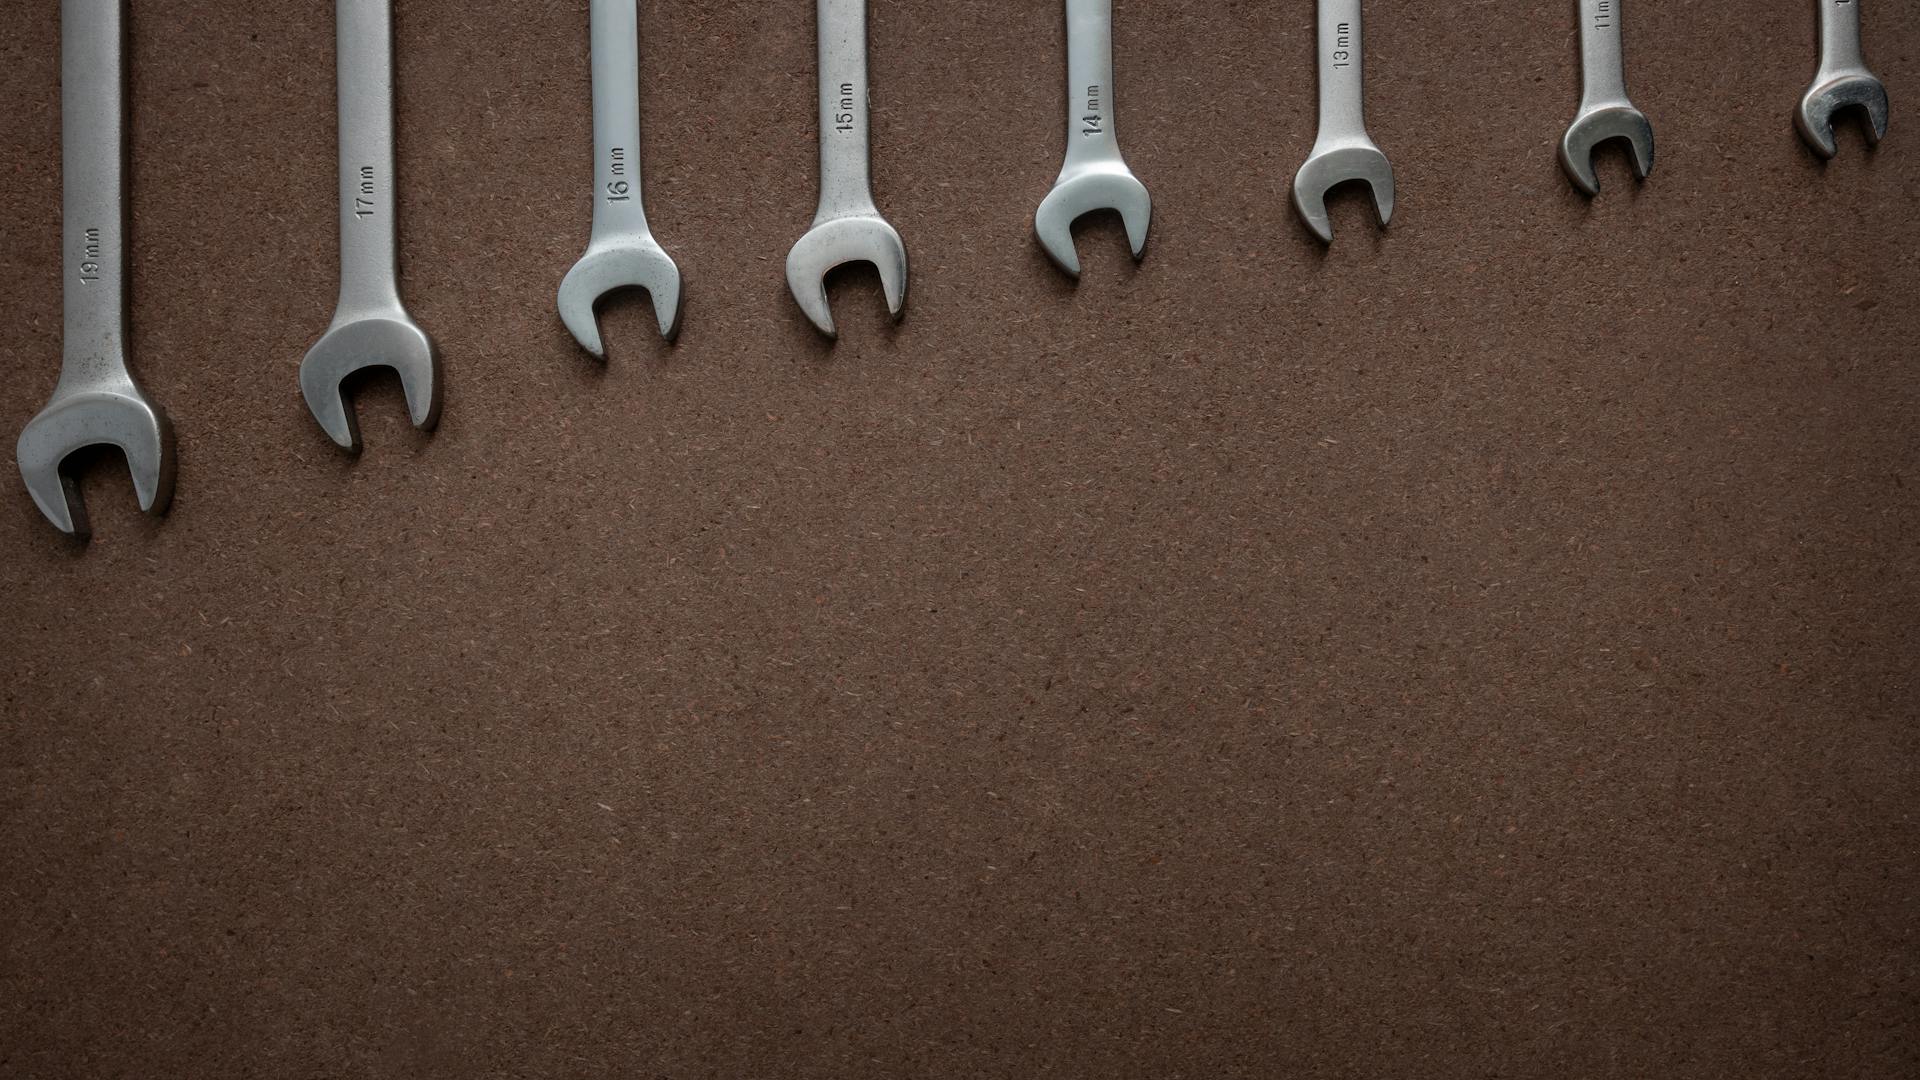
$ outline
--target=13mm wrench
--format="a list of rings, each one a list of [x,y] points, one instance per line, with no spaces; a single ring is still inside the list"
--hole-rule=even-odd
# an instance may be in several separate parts
[[[1326,193],[1337,185],[1354,180],[1366,181],[1372,194],[1378,221],[1383,227],[1390,222],[1394,207],[1394,179],[1390,162],[1372,141],[1365,127],[1363,95],[1363,62],[1360,0],[1319,0],[1317,11],[1317,44],[1319,95],[1318,135],[1307,159],[1294,177],[1293,200],[1298,213],[1322,243],[1330,243],[1333,235],[1325,204]]]
[[[799,306],[820,332],[833,339],[837,334],[825,288],[825,275],[837,265],[866,261],[877,269],[891,316],[898,321],[904,308],[908,280],[906,251],[898,232],[881,216],[874,203],[870,185],[868,66],[866,48],[866,0],[817,0],[820,187],[819,202],[812,225],[790,251],[786,267],[789,288]]]
[[[1809,147],[1821,158],[1832,158],[1837,151],[1832,121],[1837,113],[1854,107],[1864,111],[1866,138],[1872,146],[1885,136],[1889,117],[1889,99],[1882,83],[1866,66],[1862,50],[1861,20],[1858,0],[1819,0],[1821,50],[1819,67],[1812,83],[1804,93],[1795,115],[1796,126]]]
[[[1651,173],[1654,163],[1653,131],[1646,117],[1628,100],[1625,82],[1620,11],[1622,0],[1577,0],[1581,39],[1583,91],[1576,118],[1563,136],[1560,152],[1563,168],[1579,189],[1591,198],[1600,192],[1591,154],[1599,143],[1622,138],[1630,144],[1635,175],[1644,180]]]
[[[167,509],[175,477],[172,433],[164,414],[141,391],[126,363],[128,298],[126,257],[124,0],[63,0],[61,7],[62,136],[63,368],[51,401],[22,430],[15,453],[25,485],[41,512],[61,531],[83,538],[90,532],[77,479],[61,468],[69,454],[89,445],[112,444],[125,454],[141,510],[157,514]]]
[[[404,310],[398,287],[397,209],[393,107],[394,84],[391,0],[336,0],[339,161],[340,295],[330,328],[305,356],[300,369],[301,388],[311,412],[336,445],[358,452],[360,441],[355,414],[343,397],[341,384],[350,374],[367,367],[389,367],[399,375],[414,427],[429,430],[437,422],[440,406],[438,356],[432,341]]]

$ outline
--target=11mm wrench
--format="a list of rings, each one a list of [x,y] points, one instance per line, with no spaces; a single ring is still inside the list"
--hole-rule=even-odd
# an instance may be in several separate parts
[[[1811,86],[1804,92],[1794,119],[1803,139],[1820,158],[1832,158],[1838,152],[1832,124],[1835,114],[1851,107],[1864,110],[1866,138],[1872,146],[1885,136],[1889,117],[1888,96],[1881,82],[1866,66],[1862,49],[1862,31],[1858,0],[1818,0],[1820,11],[1821,61]]]
[[[1151,202],[1146,188],[1135,178],[1122,157],[1115,128],[1114,67],[1112,45],[1112,0],[1066,0],[1067,38],[1067,143],[1064,163],[1055,183],[1036,211],[1035,232],[1045,250],[1060,269],[1077,278],[1081,270],[1070,229],[1075,221],[1089,212],[1110,208],[1121,215],[1135,260],[1143,255],[1151,219]]]
[[[1298,213],[1322,243],[1330,243],[1333,235],[1325,204],[1326,193],[1337,185],[1354,180],[1366,181],[1372,194],[1378,222],[1384,227],[1390,222],[1394,207],[1394,180],[1390,162],[1371,140],[1365,126],[1363,92],[1363,54],[1360,0],[1319,0],[1317,11],[1317,48],[1319,91],[1319,118],[1316,142],[1294,179],[1293,200]]]
[[[1644,180],[1651,173],[1654,163],[1653,131],[1646,117],[1629,101],[1625,84],[1620,9],[1622,0],[1577,0],[1580,27],[1583,90],[1577,114],[1561,142],[1561,161],[1570,178],[1588,196],[1598,195],[1599,185],[1591,160],[1595,146],[1612,139],[1624,139],[1630,144],[1635,175]]]
[[[128,321],[125,174],[125,0],[63,0],[61,7],[62,140],[63,362],[59,381],[48,405],[23,428],[15,451],[23,481],[39,509],[60,531],[84,538],[90,531],[77,479],[61,468],[69,454],[89,445],[112,444],[125,454],[141,510],[164,513],[171,497],[175,467],[171,429],[162,411],[144,396],[126,363]]]
[[[595,176],[592,229],[587,251],[563,279],[557,298],[560,316],[581,347],[598,358],[606,355],[593,308],[608,292],[625,287],[644,288],[652,298],[663,338],[673,340],[678,330],[682,293],[679,269],[652,235],[643,209],[639,101],[639,48],[637,0],[591,0],[590,38]]]
[[[818,207],[811,226],[789,253],[786,270],[789,288],[804,313],[827,338],[837,337],[825,286],[825,275],[835,267],[850,262],[871,262],[877,269],[891,317],[901,318],[907,291],[907,256],[901,237],[876,209],[870,187],[869,92],[866,47],[866,0],[817,0],[820,186]]]
[[[429,430],[437,421],[440,405],[437,350],[404,309],[398,286],[397,210],[393,107],[394,87],[391,0],[336,0],[339,157],[340,293],[332,323],[302,361],[299,380],[310,411],[337,445],[356,452],[360,447],[357,419],[342,394],[341,383],[352,373],[368,367],[389,367],[399,375],[414,427]]]

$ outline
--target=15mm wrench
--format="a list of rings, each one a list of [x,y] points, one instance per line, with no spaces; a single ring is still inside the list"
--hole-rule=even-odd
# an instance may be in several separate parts
[[[812,225],[790,251],[785,268],[790,291],[809,320],[829,339],[838,336],[825,289],[825,275],[838,265],[867,261],[876,267],[891,316],[898,321],[904,308],[908,280],[906,251],[898,232],[881,216],[871,195],[870,174],[866,0],[817,0],[820,188],[818,207]]]

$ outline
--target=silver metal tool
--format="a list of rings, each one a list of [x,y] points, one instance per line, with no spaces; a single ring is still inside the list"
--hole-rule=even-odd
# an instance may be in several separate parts
[[[645,288],[653,301],[662,336],[670,341],[677,335],[682,293],[679,269],[652,235],[643,210],[639,110],[639,50],[637,0],[591,0],[590,23],[595,179],[592,226],[588,249],[562,280],[557,297],[560,317],[581,347],[598,358],[606,357],[595,314],[595,305],[612,290],[632,287]]]
[[[1832,120],[1841,111],[1854,108],[1862,110],[1866,122],[1864,128],[1869,144],[1877,144],[1886,134],[1889,116],[1888,96],[1881,81],[1865,66],[1861,45],[1862,35],[1858,0],[1818,0],[1821,14],[1821,53],[1819,67],[1813,81],[1803,95],[1795,115],[1796,126],[1807,144],[1823,159],[1831,158],[1837,153]]]
[[[1122,216],[1134,259],[1141,259],[1150,229],[1151,203],[1147,188],[1131,173],[1122,156],[1115,131],[1115,100],[1112,43],[1112,0],[1066,0],[1067,40],[1067,144],[1064,164],[1053,186],[1037,208],[1034,232],[1050,257],[1065,272],[1077,278],[1081,270],[1071,231],[1075,220],[1097,210],[1115,210]]]
[[[1293,200],[1297,211],[1323,243],[1331,243],[1332,233],[1324,199],[1328,191],[1339,184],[1360,179],[1369,185],[1380,226],[1388,225],[1394,208],[1394,179],[1390,162],[1372,141],[1365,128],[1363,100],[1363,56],[1360,0],[1319,0],[1317,8],[1317,47],[1319,90],[1319,121],[1316,142],[1293,180]]]
[[[833,339],[836,332],[825,288],[825,276],[833,267],[852,262],[872,262],[879,275],[890,314],[897,320],[902,315],[907,289],[907,256],[901,237],[876,209],[869,186],[869,94],[866,49],[866,0],[818,0],[820,196],[813,224],[790,251],[785,269],[790,290],[805,314],[822,333]]]
[[[1628,100],[1624,77],[1620,11],[1622,0],[1577,0],[1581,39],[1583,90],[1577,115],[1563,136],[1560,149],[1562,165],[1576,186],[1589,197],[1599,194],[1599,184],[1591,160],[1596,145],[1615,138],[1628,141],[1635,175],[1644,180],[1654,168],[1654,135],[1648,119]]]
[[[335,443],[356,453],[360,447],[357,419],[342,393],[342,380],[365,367],[389,367],[399,375],[414,427],[429,430],[437,422],[440,405],[438,359],[434,344],[406,313],[399,295],[393,107],[394,83],[390,0],[336,0],[341,269],[339,298],[334,318],[322,338],[307,352],[300,369],[301,387],[310,411]]]
[[[158,515],[166,510],[172,493],[175,463],[171,430],[163,412],[142,393],[127,365],[127,286],[125,172],[125,0],[61,0],[62,127],[63,365],[52,399],[22,430],[15,453],[25,485],[41,512],[61,531],[83,538],[90,533],[78,479],[62,469],[66,457],[85,446],[105,444],[118,447],[125,455],[141,510]]]

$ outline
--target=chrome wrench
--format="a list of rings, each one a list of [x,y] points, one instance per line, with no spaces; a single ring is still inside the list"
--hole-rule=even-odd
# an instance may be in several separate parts
[[[1369,137],[1364,121],[1361,0],[1319,0],[1317,11],[1317,46],[1319,97],[1318,135],[1307,159],[1294,177],[1293,198],[1296,210],[1322,243],[1331,243],[1332,231],[1325,205],[1326,192],[1338,185],[1356,179],[1369,184],[1378,221],[1383,228],[1389,223],[1394,207],[1394,179],[1390,162]]]
[[[591,0],[590,37],[595,173],[592,229],[587,251],[566,274],[558,293],[558,314],[581,347],[598,358],[606,356],[593,308],[608,292],[625,287],[645,288],[653,301],[662,336],[670,341],[677,335],[682,293],[679,269],[652,236],[643,208],[639,116],[639,50],[637,0]]]
[[[1063,271],[1077,278],[1081,270],[1071,231],[1073,223],[1087,213],[1110,208],[1121,215],[1135,260],[1142,258],[1152,216],[1149,193],[1124,162],[1115,131],[1114,68],[1112,45],[1112,0],[1066,0],[1067,40],[1067,145],[1064,164],[1053,186],[1035,212],[1035,232],[1045,251]]]
[[[1651,173],[1654,163],[1653,131],[1647,118],[1628,100],[1625,83],[1620,9],[1622,0],[1576,0],[1581,32],[1583,92],[1576,117],[1563,136],[1560,152],[1563,167],[1578,188],[1589,197],[1599,194],[1599,184],[1591,161],[1595,146],[1612,139],[1623,139],[1629,144],[1634,172],[1643,180]]]
[[[124,39],[126,0],[61,0],[62,135],[63,365],[53,397],[20,434],[15,452],[25,486],[42,513],[61,531],[83,538],[90,533],[78,479],[61,468],[69,454],[89,445],[112,444],[125,454],[141,510],[163,514],[171,498],[175,467],[171,429],[163,412],[143,394],[126,363],[127,315],[125,84]]]
[[[866,0],[817,0],[820,186],[819,202],[813,224],[790,251],[785,269],[791,293],[811,322],[830,339],[837,335],[825,289],[825,275],[837,265],[866,261],[877,269],[891,316],[898,321],[904,308],[908,280],[906,251],[898,232],[879,214],[870,192],[869,95],[866,47]]]
[[[341,273],[338,305],[330,327],[304,358],[300,370],[301,387],[310,411],[336,445],[356,452],[361,448],[356,417],[342,395],[341,382],[354,372],[369,367],[389,367],[399,375],[414,427],[428,430],[436,424],[440,407],[439,357],[432,341],[406,313],[399,294],[393,105],[394,86],[391,0],[336,0]]]
[[[1869,145],[1877,144],[1886,134],[1889,116],[1888,96],[1881,81],[1866,67],[1861,45],[1862,35],[1858,0],[1818,0],[1821,13],[1821,53],[1819,67],[1812,83],[1804,93],[1795,115],[1796,126],[1809,147],[1822,158],[1832,158],[1837,151],[1833,128],[1833,117],[1842,110],[1858,107],[1866,120],[1864,128]]]

